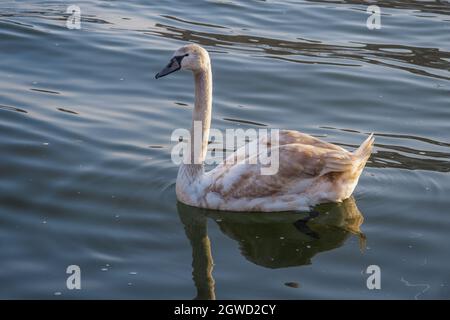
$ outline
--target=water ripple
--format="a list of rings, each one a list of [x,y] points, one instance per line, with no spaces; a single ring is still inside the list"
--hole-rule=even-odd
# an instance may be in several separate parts
[[[285,60],[291,62],[358,66],[358,64],[342,63],[335,63],[336,59],[351,60],[394,68],[410,72],[414,74],[432,77],[439,79],[450,80],[450,76],[437,74],[423,68],[450,71],[450,52],[435,48],[428,48],[391,44],[355,43],[344,45],[336,45],[319,42],[312,43],[308,41],[293,41],[241,34],[228,34],[204,32],[157,23],[153,29],[144,33],[172,39],[195,42],[205,46],[218,47],[222,49],[242,51],[254,54],[260,52],[266,57]],[[315,57],[314,62],[285,57],[292,56]]]

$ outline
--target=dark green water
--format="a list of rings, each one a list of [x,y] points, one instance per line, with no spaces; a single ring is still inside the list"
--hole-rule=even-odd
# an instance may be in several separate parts
[[[74,1],[81,9],[81,30],[66,29],[67,1],[3,1],[0,5],[0,298],[196,298],[289,298],[389,298],[421,299],[450,298],[450,3],[446,1],[142,1]],[[370,131],[376,133],[376,147],[352,199],[338,205],[322,205],[312,213],[246,214],[207,212],[177,205],[175,193],[176,166],[170,160],[172,130],[190,127],[193,98],[192,76],[181,73],[156,81],[154,76],[167,62],[173,51],[190,40],[209,49],[213,62],[214,93],[213,128],[258,128],[257,123],[270,127],[300,130],[353,150]],[[66,267],[75,264],[82,269],[82,290],[66,289]],[[381,268],[381,290],[367,290],[365,269],[374,263]],[[382,11],[380,31],[366,28],[368,4],[378,4]]]

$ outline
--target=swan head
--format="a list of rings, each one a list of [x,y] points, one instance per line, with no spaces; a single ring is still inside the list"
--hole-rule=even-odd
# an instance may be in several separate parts
[[[189,70],[195,73],[193,74],[208,70],[210,67],[210,60],[208,52],[200,46],[195,44],[188,44],[176,50],[169,62],[160,72],[155,75],[156,80],[157,79],[179,70]]]

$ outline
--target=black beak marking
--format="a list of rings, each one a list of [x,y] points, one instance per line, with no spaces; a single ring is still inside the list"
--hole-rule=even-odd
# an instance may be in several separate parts
[[[181,69],[181,62],[183,58],[189,55],[190,54],[186,54],[181,56],[176,56],[172,58],[167,66],[163,68],[160,72],[155,75],[155,79],[161,78],[162,77],[179,70]]]

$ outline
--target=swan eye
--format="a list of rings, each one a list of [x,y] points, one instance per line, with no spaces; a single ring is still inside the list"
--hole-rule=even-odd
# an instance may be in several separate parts
[[[189,54],[185,54],[183,55],[174,57],[174,58],[178,63],[179,64],[181,65],[181,62],[184,57],[189,56]]]

